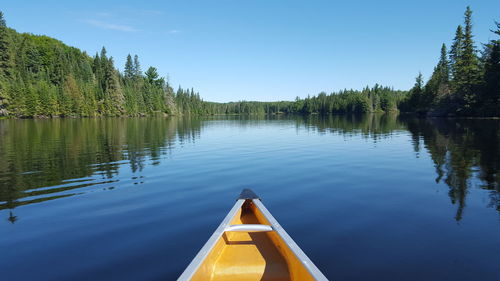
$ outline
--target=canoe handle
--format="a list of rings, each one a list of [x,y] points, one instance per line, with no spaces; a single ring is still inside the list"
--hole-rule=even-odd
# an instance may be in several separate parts
[[[237,225],[231,225],[227,227],[226,227],[224,231],[229,232],[266,232],[273,231],[273,230],[272,226],[268,225],[258,224],[241,224]]]

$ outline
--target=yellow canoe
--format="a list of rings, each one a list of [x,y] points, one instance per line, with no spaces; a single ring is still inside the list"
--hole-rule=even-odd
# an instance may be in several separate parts
[[[189,280],[229,280],[233,281],[244,280],[328,280],[284,230],[265,207],[257,196],[250,189],[244,189],[236,203],[214,233],[179,278],[180,281]]]

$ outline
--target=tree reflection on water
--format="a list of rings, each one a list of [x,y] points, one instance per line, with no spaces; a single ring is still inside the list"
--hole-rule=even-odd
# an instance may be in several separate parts
[[[493,207],[500,211],[500,141],[500,120],[460,119],[451,119],[437,118],[435,119],[411,119],[406,121],[408,129],[412,134],[416,151],[420,151],[420,138],[435,164],[437,177],[436,183],[443,181],[449,186],[449,196],[452,203],[458,205],[455,220],[461,220],[466,204],[466,198],[469,189],[476,186],[483,189],[491,191],[489,207]]]
[[[201,135],[201,129],[214,120],[229,120],[241,126],[254,126],[270,120],[277,120],[323,134],[358,135],[378,142],[396,132],[406,131],[410,133],[416,154],[429,153],[435,165],[437,183],[444,182],[449,188],[449,196],[452,203],[457,205],[455,220],[461,221],[466,206],[468,190],[475,187],[488,190],[490,199],[488,206],[500,210],[500,120],[460,119],[424,119],[386,114],[382,115],[306,116],[231,116],[200,119],[196,118],[132,118],[29,120],[0,120],[0,209],[10,209],[8,220],[13,224],[19,219],[12,210],[18,206],[81,194],[89,187],[107,186],[106,189],[113,189],[120,166],[128,164],[133,173],[140,172],[148,165],[159,165],[163,155],[168,154],[173,145],[196,141]]]

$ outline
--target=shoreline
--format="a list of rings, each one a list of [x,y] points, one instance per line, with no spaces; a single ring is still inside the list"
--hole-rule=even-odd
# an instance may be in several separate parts
[[[40,120],[63,119],[84,119],[117,118],[157,118],[180,117],[202,117],[221,116],[219,117],[228,116],[286,116],[290,115],[301,116],[341,116],[364,115],[369,115],[373,114],[378,115],[398,115],[413,116],[419,119],[459,119],[482,120],[500,120],[500,116],[492,116],[488,117],[482,116],[420,116],[416,113],[408,112],[381,112],[359,113],[329,113],[325,114],[315,113],[287,113],[282,112],[278,113],[256,113],[240,114],[236,113],[226,114],[182,114],[178,115],[172,114],[164,114],[163,116],[142,114],[135,116],[128,115],[118,116],[39,116],[27,117],[5,116],[0,116],[0,120]]]

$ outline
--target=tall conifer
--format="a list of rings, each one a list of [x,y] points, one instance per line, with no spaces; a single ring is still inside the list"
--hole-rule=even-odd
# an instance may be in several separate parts
[[[131,55],[129,53],[126,60],[126,62],[124,70],[124,74],[126,79],[132,79],[134,75],[134,67]]]
[[[464,34],[463,43],[461,47],[461,64],[459,65],[461,76],[458,81],[457,92],[462,105],[461,109],[469,113],[477,100],[477,92],[480,81],[480,74],[479,61],[474,43],[472,31],[472,11],[468,5],[464,16],[465,29]]]
[[[441,53],[440,58],[438,65],[440,82],[449,82],[450,74],[449,66],[449,62],[447,56],[447,51],[446,46],[443,42],[441,49]]]
[[[453,85],[454,87],[458,82],[459,78],[460,80],[461,75],[460,71],[461,69],[460,65],[462,64],[462,55],[463,36],[464,38],[463,30],[461,25],[459,25],[456,30],[454,39],[453,40],[450,51],[450,62]]]
[[[135,55],[134,58],[133,68],[134,70],[134,76],[137,78],[143,75],[142,74],[142,73],[139,61],[138,55]]]
[[[484,87],[482,95],[482,105],[485,109],[485,114],[492,116],[500,116],[500,38],[498,39],[492,40],[486,45],[487,50],[487,54],[485,62],[484,73]],[[497,29],[491,31],[497,35],[500,35],[500,23],[495,22]]]
[[[9,35],[4,17],[2,12],[0,10],[0,75],[6,77],[10,76],[11,72],[11,68],[12,66],[10,44]]]

